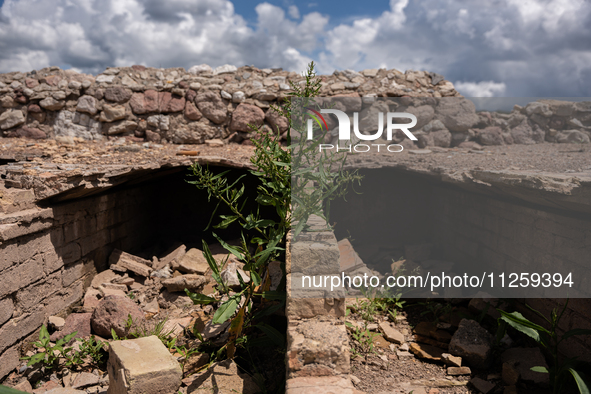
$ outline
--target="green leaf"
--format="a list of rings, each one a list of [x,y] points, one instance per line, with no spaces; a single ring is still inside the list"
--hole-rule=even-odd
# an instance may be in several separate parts
[[[260,295],[264,298],[270,300],[285,300],[286,298],[286,294],[285,292],[273,291],[266,291],[261,294]]]
[[[225,302],[221,305],[215,313],[212,320],[212,324],[221,324],[223,323],[232,317],[236,310],[241,297],[240,293],[231,297]]]
[[[262,219],[255,222],[254,221],[254,226],[259,228],[263,228],[275,225],[276,223],[274,220]]]
[[[185,289],[185,292],[190,299],[192,300],[195,305],[206,305],[211,304],[217,302],[217,300],[216,299],[202,294],[194,293],[191,292],[187,289]]]
[[[210,181],[216,180],[216,179],[220,178],[226,174],[230,172],[230,170],[225,170],[227,171],[224,171],[210,178]]]
[[[581,377],[575,369],[569,368],[568,370],[571,374],[575,380],[579,390],[580,394],[590,394],[590,390],[585,382]]]
[[[38,353],[29,358],[29,363],[28,361],[27,365],[30,366],[45,360],[46,356],[46,353],[44,352],[40,352],[42,353]]]
[[[238,215],[232,216],[225,216],[221,215],[219,216],[223,219],[225,219],[213,228],[219,229],[223,229],[227,228],[230,224],[237,220],[239,217]]]
[[[275,201],[276,200],[271,197],[266,195],[260,194],[259,194],[255,200],[258,203],[262,205],[273,205],[273,204]]]
[[[0,394],[26,394],[26,392],[21,391],[2,385],[0,385]]]
[[[214,233],[213,232],[213,236],[219,241],[222,246],[223,247],[238,258],[239,259],[243,261],[244,257],[240,250],[235,247],[228,244],[224,241],[218,236]]]
[[[261,285],[262,279],[258,273],[256,271],[252,270],[250,271],[251,275],[250,275],[254,285],[257,286]]]
[[[50,335],[49,334],[46,326],[44,324],[41,328],[39,336],[39,340],[45,345],[45,344],[49,343],[50,339]]]
[[[63,344],[67,344],[77,335],[78,331],[76,331],[68,335],[63,338]]]
[[[222,190],[221,189],[221,193],[224,193],[229,190],[233,188],[240,180],[246,176],[246,174],[239,176],[232,184],[231,184]],[[244,188],[244,185],[241,187]]]
[[[223,288],[225,289],[225,286],[221,278],[219,268],[216,261],[213,257],[206,241],[202,239],[203,251],[203,255],[206,259],[209,266],[212,271],[212,276],[217,283]]]
[[[508,323],[511,326],[524,334],[528,335],[539,343],[541,343],[542,339],[539,333],[551,334],[545,328],[538,325],[530,321],[524,317],[518,312],[507,313],[507,312],[497,309],[501,314],[501,319]]]
[[[219,207],[220,203],[221,205],[221,199],[217,204],[214,210],[213,211],[209,221],[204,231],[208,230],[212,222],[216,212]]]
[[[540,366],[535,366],[530,368],[531,371],[542,373],[549,373],[548,369],[546,367]]]
[[[263,323],[259,324],[253,326],[258,328],[265,333],[265,334],[273,343],[279,347],[282,347],[284,343],[285,339],[283,335],[277,330],[271,326]]]
[[[276,243],[275,241],[268,244],[267,247],[255,255],[254,257],[256,261],[256,267],[260,267],[267,262],[267,261],[273,254],[275,252],[284,250],[284,248],[281,248],[273,245]]]

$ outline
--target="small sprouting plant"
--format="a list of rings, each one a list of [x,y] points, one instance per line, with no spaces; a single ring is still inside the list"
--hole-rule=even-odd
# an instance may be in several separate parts
[[[388,316],[392,322],[396,322],[396,319],[398,315],[398,313],[396,309],[393,309],[388,311]]]
[[[28,361],[27,365],[31,365],[39,363],[43,363],[46,367],[50,368],[54,367],[59,359],[65,359],[65,366],[74,366],[83,364],[89,358],[97,365],[101,363],[104,352],[104,348],[107,343],[96,339],[93,335],[89,339],[83,338],[79,338],[75,339],[80,343],[80,350],[76,350],[72,347],[64,347],[76,336],[77,331],[70,334],[59,340],[52,346],[49,334],[45,325],[40,329],[39,340],[33,343],[38,349],[44,349],[33,356],[22,358]]]
[[[453,306],[449,303],[441,304],[443,303],[433,302],[429,300],[426,302],[417,304],[425,307],[425,310],[420,313],[421,316],[425,316],[431,314],[433,318],[432,322],[435,324],[439,323],[440,318],[443,316],[450,318],[453,311]]]
[[[74,337],[77,333],[77,331],[70,334],[59,340],[53,345],[51,344],[50,337],[47,327],[44,324],[41,328],[39,335],[39,340],[32,344],[38,348],[43,350],[30,357],[24,357],[23,360],[29,360],[27,364],[29,366],[34,364],[41,363],[50,368],[54,366],[60,357],[66,358],[71,365],[71,361],[67,357],[73,358],[69,354],[73,348],[64,348]]]
[[[164,328],[168,319],[164,319],[159,321],[154,325],[143,323],[141,324],[135,323],[129,313],[125,325],[127,334],[125,338],[138,338],[152,336],[157,336],[167,348],[172,349],[176,342],[174,335],[174,328],[167,330]],[[120,339],[115,337],[116,334],[112,331],[113,339]]]
[[[79,354],[82,359],[89,357],[95,365],[100,365],[103,361],[103,357],[105,353],[105,345],[107,345],[107,342],[96,339],[94,335],[87,339],[85,338],[80,338],[76,339],[80,342],[80,350]]]
[[[546,350],[550,355],[551,359],[549,368],[541,366],[536,366],[530,369],[536,372],[545,373],[549,373],[549,380],[554,394],[563,393],[566,384],[570,377],[575,381],[580,394],[586,394],[590,393],[588,385],[583,378],[581,373],[576,369],[580,362],[576,358],[568,358],[562,361],[559,358],[559,354],[558,347],[562,341],[574,336],[583,335],[591,335],[591,330],[587,329],[574,329],[566,332],[559,336],[557,332],[558,325],[568,305],[568,299],[560,312],[555,307],[552,311],[549,319],[538,311],[526,305],[530,310],[540,316],[549,324],[550,328],[548,329],[532,322],[518,312],[509,313],[500,309],[496,309],[502,314],[499,319],[499,326],[507,324],[524,334],[532,338]]]
[[[181,358],[178,361],[181,367],[183,375],[184,377],[185,371],[185,367],[186,363],[193,354],[200,353],[200,351],[196,348],[187,348],[187,347],[183,345],[179,346],[173,345],[172,347],[177,353],[181,354]]]
[[[361,355],[367,358],[368,355],[375,352],[374,344],[373,339],[373,335],[367,327],[367,322],[362,329],[351,324],[351,323],[347,322],[345,324],[349,327],[353,329],[351,332],[351,336],[355,341],[354,345],[351,349],[352,357],[354,358]]]
[[[366,322],[373,322],[375,318],[378,314],[380,310],[379,304],[376,299],[368,298],[369,299],[356,300],[355,308],[357,315],[362,318]]]

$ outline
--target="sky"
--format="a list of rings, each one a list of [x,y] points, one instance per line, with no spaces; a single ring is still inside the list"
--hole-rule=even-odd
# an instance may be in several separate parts
[[[205,63],[214,67],[225,64],[252,65],[260,68],[279,67],[301,73],[312,59],[321,74],[330,74],[335,70],[376,68],[424,70],[440,73],[453,83],[463,95],[477,97],[591,97],[591,0],[402,0],[342,1],[241,0],[0,0],[0,72],[28,71],[54,65],[96,75],[107,67],[140,64],[155,67],[185,67]]]

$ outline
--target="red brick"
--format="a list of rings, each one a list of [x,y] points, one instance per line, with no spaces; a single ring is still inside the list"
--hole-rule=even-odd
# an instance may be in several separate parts
[[[0,355],[0,380],[6,376],[16,368],[20,365],[18,346],[13,346]]]
[[[0,276],[0,297],[3,297],[8,294],[12,293],[25,286],[38,280],[44,276],[42,260],[40,256],[19,265],[14,266],[4,272]]]
[[[44,318],[43,309],[39,308],[31,313],[9,321],[0,329],[0,352],[2,352],[6,349],[14,344],[19,340],[37,329],[43,324]]]
[[[44,299],[48,297],[62,288],[61,283],[61,272],[57,272],[37,282],[21,289],[17,292],[16,299],[18,308],[23,311],[27,311],[39,303]]]

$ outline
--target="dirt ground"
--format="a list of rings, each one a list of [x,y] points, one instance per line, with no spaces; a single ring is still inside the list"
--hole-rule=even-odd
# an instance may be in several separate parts
[[[427,150],[407,149],[399,153],[382,153],[373,152],[351,154],[348,159],[349,164],[355,166],[365,164],[402,166],[424,171],[450,171],[473,170],[508,171],[534,171],[569,174],[574,173],[591,173],[591,146],[584,144],[560,144],[544,143],[532,145],[485,146],[482,150],[463,148],[431,148]],[[230,143],[220,146],[158,144],[137,142],[130,138],[122,138],[100,142],[77,139],[74,145],[65,145],[52,140],[35,140],[0,138],[0,164],[21,160],[40,163],[103,165],[161,163],[189,159],[201,156],[216,156],[247,164],[254,147]]]

